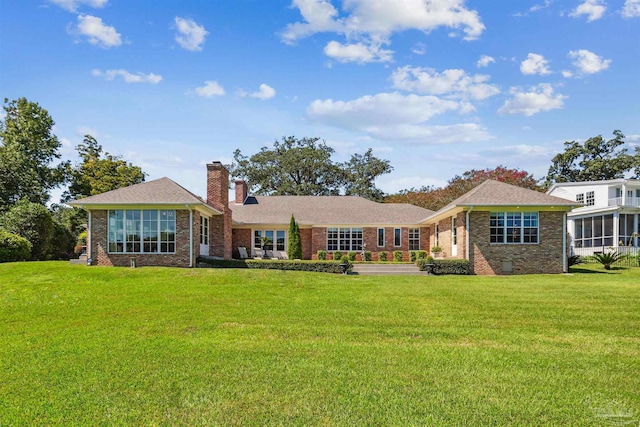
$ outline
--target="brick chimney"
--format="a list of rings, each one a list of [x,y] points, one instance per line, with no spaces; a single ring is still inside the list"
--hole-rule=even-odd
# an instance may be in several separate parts
[[[225,259],[231,259],[232,255],[232,212],[229,206],[229,171],[219,162],[213,162],[207,165],[207,203],[223,214],[221,215],[214,215],[210,221],[210,231],[211,235],[210,244],[210,255],[222,257]]]
[[[207,203],[222,213],[228,206],[229,199],[228,195],[229,175],[228,170],[223,166],[221,162],[214,162],[207,165]]]
[[[247,183],[243,180],[236,180],[235,183],[235,204],[243,204],[246,199],[248,195],[248,187]]]

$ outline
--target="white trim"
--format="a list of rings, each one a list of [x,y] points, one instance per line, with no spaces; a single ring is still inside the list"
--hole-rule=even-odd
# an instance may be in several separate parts
[[[189,222],[190,236],[189,240],[190,242],[190,246],[189,244],[190,250],[190,258],[189,267],[193,267],[193,210],[190,209],[189,212],[190,218]],[[176,235],[177,233],[177,226],[176,228]]]
[[[402,228],[394,227],[393,236],[393,247],[398,248],[398,247],[402,247]],[[396,230],[400,230],[400,235],[399,243],[400,244],[396,245]]]
[[[567,259],[567,216],[566,211],[563,215],[563,247],[562,251],[563,263],[563,272],[566,273],[568,272]]]
[[[377,246],[378,248],[383,247],[383,248],[386,247],[386,232],[384,227],[378,227],[376,233]],[[382,231],[383,245],[380,245],[379,234],[381,229]]]
[[[91,243],[92,237],[91,239],[92,231],[92,212],[90,209],[88,212],[88,224],[87,243],[86,241],[87,249],[87,260],[91,259],[92,258],[91,253]],[[107,216],[107,220],[108,222],[108,218]]]

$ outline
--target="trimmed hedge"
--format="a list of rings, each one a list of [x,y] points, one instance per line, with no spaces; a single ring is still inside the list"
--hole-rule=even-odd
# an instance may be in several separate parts
[[[215,260],[207,258],[198,257],[197,262],[197,266],[203,268],[238,268],[261,269],[287,270],[296,271],[321,272],[327,273],[342,274],[342,269],[339,262],[333,261],[289,260],[257,260],[253,259],[239,260]]]
[[[427,271],[427,264],[434,264],[433,273],[437,275],[445,275],[449,274],[456,275],[471,275],[471,265],[469,260],[463,259],[419,259],[416,263],[420,271]]]
[[[402,262],[403,260],[403,252],[401,251],[393,251],[393,260],[396,262]]]
[[[0,229],[0,262],[8,262],[23,261],[29,259],[31,256],[31,244],[27,239],[20,236]]]
[[[387,261],[388,259],[388,252],[384,251],[382,251],[378,253],[378,260],[381,261]]]

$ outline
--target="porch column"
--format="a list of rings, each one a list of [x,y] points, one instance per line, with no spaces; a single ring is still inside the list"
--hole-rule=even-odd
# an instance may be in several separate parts
[[[621,197],[622,195],[622,201],[621,205],[624,206],[626,206],[626,185],[624,182],[622,185],[622,192]]]
[[[634,214],[634,230],[637,234],[639,231],[639,216],[638,214]],[[638,245],[638,237],[634,237],[633,244],[633,246],[637,247]]]
[[[618,210],[613,213],[613,232],[614,242],[614,246],[618,251],[620,238],[619,231],[619,218],[620,214]],[[624,191],[623,193],[623,198],[624,196]]]

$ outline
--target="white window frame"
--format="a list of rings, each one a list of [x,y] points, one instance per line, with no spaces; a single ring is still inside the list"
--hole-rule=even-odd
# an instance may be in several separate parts
[[[288,231],[283,229],[252,229],[253,249],[263,249],[262,244],[261,238],[267,234],[267,232],[270,232],[272,236],[272,242],[273,250],[278,251],[286,251],[288,242]],[[284,235],[284,240],[283,249],[278,249],[278,233],[283,231]]]
[[[400,228],[394,228],[394,247],[401,247],[402,245],[402,229]]]
[[[328,252],[341,251],[358,251],[362,250],[362,246],[364,243],[364,227],[327,227],[327,236],[326,247]],[[334,245],[330,245],[330,242],[336,241]]]
[[[384,228],[378,228],[377,231],[377,247],[386,247],[385,230]],[[382,237],[382,244],[380,244],[381,240],[380,240]]]
[[[494,245],[501,244],[516,245],[514,244],[531,245],[540,244],[540,217],[539,212],[490,212],[490,222],[489,226],[490,232],[490,244]],[[525,230],[536,229],[535,237],[536,242],[525,242]],[[536,214],[535,222],[536,226],[525,226],[527,221],[532,221],[533,217],[526,218],[525,215],[531,215]],[[494,236],[498,237],[501,235],[503,241],[491,241]],[[516,226],[512,224],[510,227],[509,221],[519,221],[520,225]],[[518,235],[518,241],[509,241],[514,235]],[[511,234],[507,233],[509,229],[514,230]],[[490,223],[496,221],[496,226]],[[499,233],[494,233],[494,231],[502,231]]]
[[[576,195],[576,202],[585,204],[584,203],[585,199],[585,197],[584,193],[580,193]]]
[[[168,209],[130,209],[126,210],[120,209],[107,210],[107,253],[112,254],[175,254],[177,246],[177,211]],[[156,212],[156,234],[157,238],[155,242],[157,246],[156,251],[145,251],[144,228],[144,212]],[[122,233],[122,241],[111,242],[112,233],[110,217],[112,212],[122,212],[122,229],[117,226],[116,234]],[[127,219],[127,212],[139,212],[139,228],[137,223],[132,230],[128,225],[129,221],[136,221]],[[131,251],[127,250],[127,243],[134,243],[139,242],[140,247],[140,251]],[[162,212],[173,213],[173,220],[162,220]],[[112,243],[117,244],[122,242],[122,251],[112,250]],[[163,234],[173,233],[173,240],[163,240]],[[169,247],[174,247],[172,251],[162,251],[163,244]],[[127,240],[130,236],[139,238],[136,240]],[[162,224],[166,226],[171,225],[173,226],[163,230]],[[116,218],[116,222],[119,222]]]
[[[595,204],[595,192],[593,191],[587,191],[585,197],[585,202],[586,206],[594,206]]]
[[[209,218],[204,216],[201,216],[200,221],[200,244],[204,245],[208,245],[209,243]]]
[[[409,228],[408,231],[408,250],[421,250],[420,238],[421,234],[420,228]],[[417,243],[417,248],[414,246],[412,249],[412,242],[413,244]],[[415,234],[415,233],[417,232],[417,238]]]

